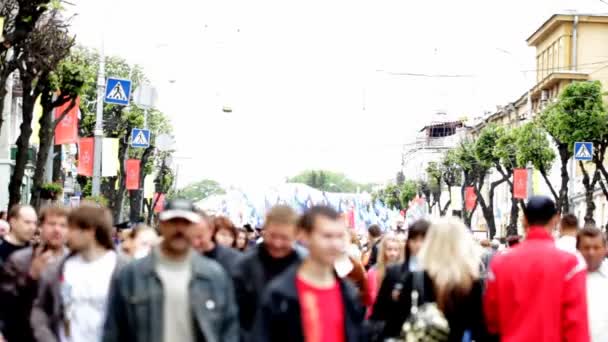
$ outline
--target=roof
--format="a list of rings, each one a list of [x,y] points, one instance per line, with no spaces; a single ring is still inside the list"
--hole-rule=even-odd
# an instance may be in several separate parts
[[[526,40],[529,46],[535,46],[541,38],[550,33],[558,26],[563,22],[572,22],[575,16],[579,16],[579,22],[601,22],[608,23],[608,14],[599,14],[601,13],[593,14],[572,13],[568,14],[554,14],[549,18]]]
[[[458,121],[441,122],[431,123],[424,126],[419,132],[421,132],[427,129],[427,128],[445,126],[456,125],[460,125],[464,127],[464,122],[461,120],[456,120]]]

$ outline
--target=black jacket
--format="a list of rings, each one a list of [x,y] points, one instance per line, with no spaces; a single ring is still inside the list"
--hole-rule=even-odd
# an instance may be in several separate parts
[[[385,277],[381,285],[371,318],[372,321],[385,323],[381,338],[400,337],[403,322],[409,317],[411,304],[412,276],[405,264],[391,266],[387,269]],[[450,327],[449,341],[462,341],[463,335],[466,330],[471,331],[473,341],[489,341],[493,340],[487,333],[484,321],[482,299],[482,280],[477,280],[468,294],[459,298],[455,298],[451,309],[444,313]],[[435,301],[435,292],[433,282],[425,272],[423,303]]]
[[[295,265],[270,283],[263,296],[253,329],[251,341],[260,342],[296,342],[305,341],[302,326],[301,310],[296,285],[296,277],[299,266]],[[355,342],[364,341],[363,331],[364,309],[360,304],[356,290],[351,284],[344,280],[337,278],[340,285],[344,306],[345,342]]]
[[[301,260],[300,256],[294,251],[286,257],[281,259],[273,259],[267,252],[262,243],[247,251],[238,261],[234,268],[232,275],[234,283],[236,298],[238,305],[242,340],[247,340],[248,334],[252,327],[259,302],[264,290],[270,281],[294,264],[299,264]]]
[[[204,256],[214,260],[221,265],[228,274],[230,274],[236,265],[238,261],[242,256],[243,254],[231,248],[229,248],[215,244],[215,248],[210,251],[204,253]]]

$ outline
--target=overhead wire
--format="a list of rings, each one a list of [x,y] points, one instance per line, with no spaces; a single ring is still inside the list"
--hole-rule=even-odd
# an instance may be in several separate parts
[[[480,77],[483,75],[477,74],[432,74],[416,72],[401,72],[381,70],[376,70],[376,72],[380,72],[388,74],[394,76],[407,76],[416,77],[439,78],[471,78]],[[600,69],[596,69],[594,72],[601,69],[602,67],[608,67],[608,60],[603,60],[601,61],[578,64],[577,68],[583,67],[587,67],[597,65],[602,65]],[[549,68],[532,69],[524,70],[519,70],[516,72],[526,73],[530,72],[553,71],[559,71],[560,68],[553,67]],[[572,72],[569,70],[563,70],[563,72]]]

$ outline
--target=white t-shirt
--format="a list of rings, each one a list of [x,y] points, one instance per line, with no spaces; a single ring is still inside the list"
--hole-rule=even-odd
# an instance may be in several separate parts
[[[65,317],[68,323],[68,329],[63,322],[59,325],[60,342],[97,342],[101,340],[110,283],[117,261],[117,254],[113,251],[108,251],[107,253],[94,261],[88,262],[79,255],[69,258],[66,262],[64,268],[61,289],[65,311]]]
[[[608,336],[608,295],[607,291],[608,287],[608,265],[605,261],[597,271],[587,273],[587,300],[591,339],[592,342],[599,342],[606,341],[606,337]]]

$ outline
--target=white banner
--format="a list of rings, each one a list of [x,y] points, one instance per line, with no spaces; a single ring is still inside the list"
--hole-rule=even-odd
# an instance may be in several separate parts
[[[102,143],[102,177],[112,177],[117,175],[119,168],[118,154],[119,146],[119,140],[116,138],[103,138]]]

